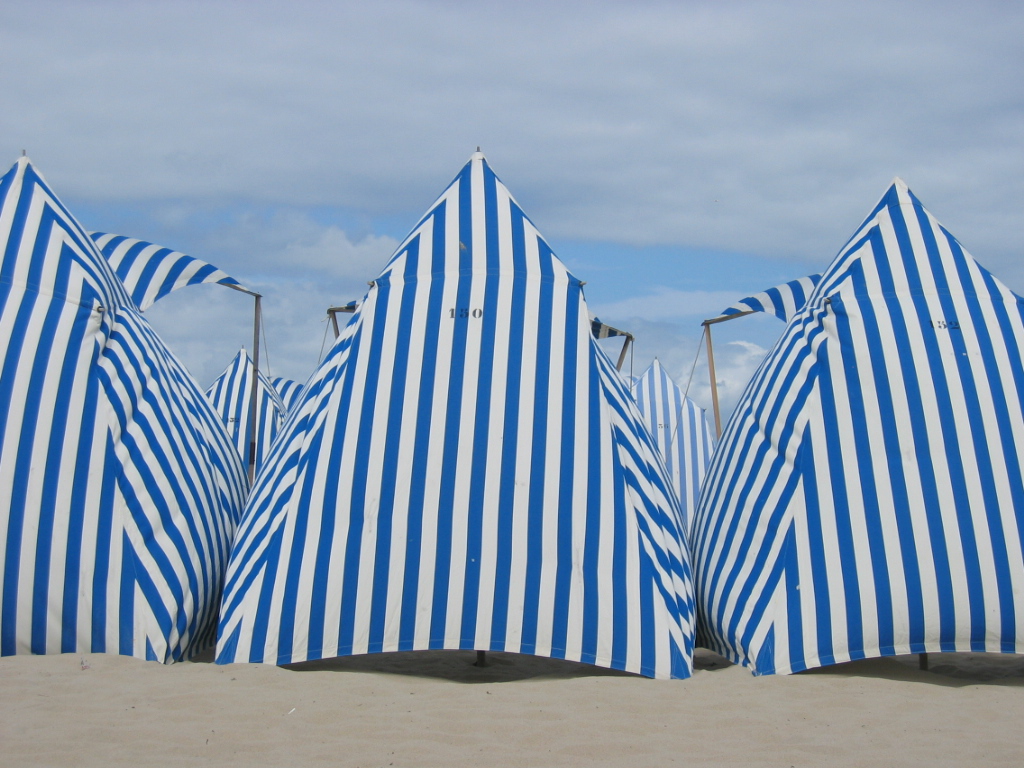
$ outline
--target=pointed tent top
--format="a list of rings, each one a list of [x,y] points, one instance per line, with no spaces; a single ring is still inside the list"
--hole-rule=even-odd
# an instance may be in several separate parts
[[[478,146],[475,152],[469,157],[469,162],[478,161],[486,161],[486,159],[479,146]]]
[[[131,299],[121,281],[80,224],[73,216],[67,214],[63,218],[62,232],[73,241],[80,252],[82,263],[93,276],[96,285],[100,285],[100,302],[106,305],[116,304],[119,306],[131,303]],[[43,175],[26,155],[19,156],[7,173],[2,176],[3,181],[12,180],[15,184],[24,185],[29,189],[39,184],[53,200],[58,199],[47,183]]]
[[[895,176],[886,189],[882,197],[883,201],[888,200],[891,195],[896,195],[897,202],[901,196],[909,195],[912,199],[916,199],[911,192],[906,182],[900,176]]]
[[[910,190],[905,181],[900,176],[895,176],[883,193],[878,202],[869,215],[864,221],[858,231],[869,221],[875,218],[879,213],[883,209],[904,204],[908,198],[911,203],[921,204]]]
[[[667,371],[661,363],[659,358],[655,357],[651,363],[637,378],[641,379],[652,374],[660,374],[669,380],[673,385],[678,386],[672,376]]]
[[[22,154],[17,158],[11,170],[19,169],[17,170],[22,173],[29,167],[33,168],[35,174],[45,183],[45,179],[41,173],[34,166],[24,150],[22,150]]]

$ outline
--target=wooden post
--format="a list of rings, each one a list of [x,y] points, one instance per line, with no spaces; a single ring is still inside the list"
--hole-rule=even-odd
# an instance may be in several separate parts
[[[476,653],[476,661],[473,666],[480,667],[487,667],[488,665],[486,661],[486,651],[482,651],[478,650]]]
[[[722,432],[720,411],[716,377],[711,332],[711,323],[705,321],[704,325],[706,333],[707,352],[711,391],[716,431],[716,438],[720,439]]]
[[[627,333],[625,335],[625,339],[623,347],[620,353],[616,367],[618,371],[621,371],[625,360],[626,355],[630,345],[634,341],[633,336]]]
[[[255,294],[254,323],[254,339],[253,343],[251,399],[247,435],[249,447],[248,462],[248,478],[251,486],[254,480],[256,457],[257,438],[256,423],[258,415],[258,402],[259,394],[258,385],[261,312],[261,298],[260,294]]]

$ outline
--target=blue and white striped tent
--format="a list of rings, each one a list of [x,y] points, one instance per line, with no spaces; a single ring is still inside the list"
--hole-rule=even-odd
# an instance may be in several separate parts
[[[745,298],[723,311],[719,317],[739,316],[759,312],[766,312],[774,315],[784,321],[788,321],[797,311],[803,307],[815,285],[820,281],[822,275],[815,274],[797,279]]]
[[[243,462],[248,464],[250,452],[249,440],[250,436],[249,425],[251,414],[253,361],[243,347],[221,375],[215,380],[206,393],[215,410],[222,418]],[[257,389],[258,398],[255,430],[252,435],[255,445],[255,472],[259,471],[287,414],[287,409],[276,389],[261,372],[258,376]]]
[[[694,533],[700,643],[763,674],[792,672],[853,659],[908,653],[965,651],[1024,652],[1024,557],[1022,551],[1024,512],[1024,321],[1021,299],[980,266],[897,179],[829,268],[750,382],[713,458],[702,493]]]
[[[580,281],[569,273],[477,152],[399,248],[303,391],[254,487],[235,541],[221,613],[217,661],[280,663],[371,652],[430,649],[496,650],[562,658],[659,677],[687,677],[692,669],[691,580],[678,503],[642,418],[608,359],[594,341]]]
[[[635,399],[670,473],[683,510],[685,528],[689,530],[701,486],[714,446],[713,435],[703,409],[685,395],[656,357],[654,361],[636,381],[632,389]]]
[[[0,653],[110,652],[167,662],[187,657],[213,642],[216,612],[231,540],[245,494],[245,474],[223,426],[197,385],[154,333],[94,243],[54,195],[27,158],[21,158],[0,182],[0,537]]]
[[[156,301],[172,291],[185,286],[206,283],[217,283],[238,289],[242,288],[237,280],[221,270],[203,261],[168,248],[143,241],[109,233],[91,232],[90,235],[117,275],[140,310],[145,311]]]
[[[271,377],[270,382],[278,394],[284,405],[287,413],[289,412],[298,404],[304,384],[290,379],[279,377]]]

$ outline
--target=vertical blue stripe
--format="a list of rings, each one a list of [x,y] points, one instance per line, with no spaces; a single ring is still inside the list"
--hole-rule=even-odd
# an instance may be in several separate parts
[[[421,585],[419,580],[423,549],[423,503],[428,483],[435,480],[427,474],[429,451],[424,449],[414,452],[410,476],[410,499],[419,501],[410,503],[406,546],[405,581],[402,597],[399,650],[411,650],[414,646],[416,630],[417,609],[420,599],[427,599],[429,585]],[[427,336],[428,342],[424,344],[417,409],[415,444],[424,448],[430,445],[433,422],[433,407],[438,369],[436,343],[430,343]],[[446,219],[446,204],[442,202],[434,211],[433,236],[430,244],[431,272],[426,316],[442,323],[444,310],[443,303],[444,280],[440,277],[444,271],[444,250]]]
[[[508,328],[508,354],[501,462],[500,489],[498,504],[497,544],[491,637],[491,648],[498,651],[504,650],[508,624],[509,594],[512,576],[511,567],[514,545],[514,514],[518,490],[516,479],[520,435],[519,431],[523,360],[526,341],[525,324],[526,291],[522,279],[516,279],[512,281],[511,318]],[[515,204],[511,204],[512,261],[514,274],[523,275],[527,274],[525,246],[525,217]]]
[[[403,412],[408,372],[410,367],[410,348],[406,345],[398,345],[393,366],[381,479],[371,605],[369,621],[369,652],[381,652],[384,645],[389,581],[396,576],[391,570],[391,549],[395,517],[408,518],[407,509],[396,509],[395,496],[399,473],[407,470],[399,464],[403,423],[411,417]],[[415,293],[410,289],[402,293],[397,325],[399,339],[411,338],[414,328]],[[419,257],[418,240],[407,250],[405,284],[414,286]]]

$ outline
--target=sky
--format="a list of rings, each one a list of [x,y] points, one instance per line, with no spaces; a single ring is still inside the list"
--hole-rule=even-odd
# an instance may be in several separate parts
[[[153,241],[213,263],[264,295],[265,359],[272,374],[305,381],[328,343],[325,308],[361,297],[397,246],[477,147],[573,273],[583,280],[591,311],[638,337],[630,364],[637,375],[656,357],[701,406],[711,405],[699,323],[744,296],[825,268],[897,175],[974,256],[1018,293],[1024,292],[1024,44],[1024,6],[1010,2],[554,2],[205,2],[5,1],[0,7],[0,158],[13,163],[23,149],[85,228]],[[146,311],[151,322],[205,388],[252,338],[251,299],[215,285],[179,290]],[[715,326],[716,368],[726,411],[783,328],[775,317],[754,316]]]

